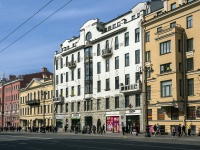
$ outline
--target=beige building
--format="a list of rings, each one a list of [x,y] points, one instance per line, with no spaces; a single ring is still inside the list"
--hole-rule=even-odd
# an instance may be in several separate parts
[[[36,127],[45,126],[49,126],[54,125],[53,116],[53,105],[52,101],[53,95],[53,86],[52,77],[48,78],[48,77],[44,75],[43,78],[33,78],[31,82],[24,88],[20,90],[20,107],[19,105],[20,113],[20,126],[25,128],[26,127],[31,127],[35,126]]]
[[[164,8],[149,14],[144,17],[143,23],[144,59],[145,61],[143,65],[148,68],[152,66],[153,72],[147,72],[147,99],[149,100],[148,115],[149,124],[152,125],[159,123],[161,128],[161,132],[170,132],[170,127],[173,125],[186,124],[187,130],[190,125],[192,134],[197,134],[200,130],[200,62],[199,64],[200,52],[199,48],[200,46],[199,38],[200,32],[200,26],[199,22],[200,14],[200,0],[164,0]]]

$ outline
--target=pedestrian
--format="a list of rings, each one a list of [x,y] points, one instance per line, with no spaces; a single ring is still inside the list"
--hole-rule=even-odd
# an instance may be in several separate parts
[[[188,136],[191,136],[191,125],[189,125],[187,126],[188,130]]]
[[[181,124],[179,124],[178,129],[178,134],[180,138],[181,135]]]
[[[123,124],[122,128],[122,132],[124,136],[125,130],[125,126]]]
[[[103,130],[104,135],[105,133],[105,124],[104,123],[102,128]]]
[[[137,125],[136,128],[136,135],[137,137],[140,131],[139,125]]]
[[[160,134],[160,126],[157,122],[157,135]]]
[[[132,134],[132,131],[133,129],[131,124],[130,129],[130,134]]]
[[[154,133],[155,138],[156,137],[157,131],[157,126],[156,123],[153,127]]]
[[[182,126],[182,131],[181,135],[182,137],[184,132],[185,136],[186,136],[186,128],[184,124]]]
[[[176,133],[175,129],[175,125],[171,127],[172,137],[175,137],[175,133]]]

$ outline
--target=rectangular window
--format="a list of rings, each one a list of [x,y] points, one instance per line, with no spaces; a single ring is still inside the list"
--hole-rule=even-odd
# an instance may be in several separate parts
[[[119,49],[119,40],[117,35],[115,38],[115,50],[118,49]]]
[[[146,60],[144,61],[149,62],[150,62],[150,51],[147,51],[146,54]]]
[[[136,94],[135,96],[136,98],[136,100],[135,103],[136,101],[135,105],[136,107],[140,107],[140,94]]]
[[[138,83],[140,80],[140,72],[135,72],[135,83]]]
[[[161,73],[171,72],[172,70],[172,64],[170,63],[166,63],[168,64],[164,64],[160,65],[160,73],[163,74]]]
[[[181,40],[178,40],[178,51],[181,52],[182,52],[182,44]]]
[[[106,72],[109,72],[109,67],[110,69],[109,64],[109,59],[107,59],[106,62]]]
[[[139,64],[140,62],[140,50],[136,50],[135,53],[135,64]]]
[[[110,102],[109,98],[106,98],[106,109],[110,109]]]
[[[119,56],[118,56],[116,57],[115,58],[115,69],[119,69]]]
[[[68,88],[66,88],[66,97],[68,97]]]
[[[105,49],[108,50],[109,48],[109,40],[106,40],[106,42]]]
[[[161,32],[162,31],[162,27],[158,27],[160,28],[157,28],[157,32]]]
[[[63,59],[61,57],[60,62],[60,68],[63,68]]]
[[[77,105],[77,112],[80,112],[80,102],[78,102]]]
[[[146,42],[150,42],[150,32],[146,32]]]
[[[147,100],[151,100],[151,86],[147,86],[147,94],[146,92],[147,96]]]
[[[102,99],[97,99],[97,110],[100,110],[101,100]]]
[[[171,4],[171,10],[175,9],[176,7],[176,3],[172,3],[174,4]]]
[[[60,83],[63,83],[63,74],[61,74]]]
[[[78,57],[77,55],[78,59],[77,57],[78,62],[80,62],[80,52],[78,52]]]
[[[180,96],[183,96],[183,80],[181,78],[179,81],[179,84]]]
[[[194,95],[194,79],[187,79],[187,92],[188,96],[190,96]]]
[[[172,22],[171,24],[170,22],[170,28],[174,28],[176,26],[176,22]]]
[[[116,28],[116,24],[113,24],[113,29]]]
[[[148,109],[148,120],[151,121],[152,119],[152,109]]]
[[[106,79],[106,89],[104,90],[109,91],[110,89],[110,79]]]
[[[59,76],[57,74],[56,76],[56,86],[58,84],[59,80]]]
[[[66,72],[66,82],[68,82],[68,72]]]
[[[129,101],[129,96],[125,96],[125,108],[129,107],[130,102]]]
[[[194,17],[190,16],[188,17],[187,18],[187,28],[192,28],[193,26],[193,18]]]
[[[187,39],[187,53],[189,51],[193,51],[194,47],[193,49],[193,38],[189,39]]]
[[[170,80],[168,81],[162,81],[161,84],[161,97],[168,97],[172,96],[172,81]]]
[[[124,40],[125,46],[127,46],[129,45],[129,32],[126,32],[125,35],[125,42]]]
[[[186,68],[187,66],[186,70],[188,71],[192,71],[194,69],[193,58],[188,58],[186,61],[187,65]]]
[[[177,108],[171,107],[171,120],[179,120],[179,109]]]
[[[97,44],[97,56],[101,56],[100,55],[101,48],[100,50],[100,44]]]
[[[72,102],[71,105],[71,112],[74,112],[74,102]]]
[[[161,109],[157,109],[157,119],[160,120],[165,120],[165,115],[163,110]]]
[[[125,67],[129,66],[129,53],[128,53],[126,54],[125,55]]]
[[[188,107],[187,110],[187,119],[190,120],[195,120],[196,119],[195,106],[191,106],[193,107]]]
[[[66,57],[66,67],[68,67],[68,57]]]
[[[125,76],[125,85],[129,85],[130,83],[130,76],[131,75],[127,74]]]
[[[58,70],[58,61],[57,59],[55,64],[56,70]]]
[[[101,81],[97,81],[97,92],[101,92]]]
[[[65,106],[66,108],[66,112],[69,112],[68,104],[67,102]]]
[[[135,29],[135,43],[139,42],[140,40],[140,28],[136,28],[138,29]]]
[[[72,70],[71,73],[71,79],[73,82],[74,78],[74,70]]]
[[[119,76],[118,76],[116,77],[115,78],[115,89],[119,89]]]
[[[81,77],[81,68],[78,68],[77,72],[78,78],[79,80]]]
[[[97,62],[97,74],[100,74],[101,72],[101,62]]]
[[[163,55],[161,54],[166,54],[171,52],[171,41],[165,41],[167,42],[160,43],[160,54]]]
[[[79,84],[78,87],[77,92],[78,90],[78,96],[82,95],[81,94],[81,86]]]
[[[115,109],[119,108],[119,97],[115,97]]]
[[[74,90],[74,86],[72,86],[71,89],[71,97],[75,96]]]

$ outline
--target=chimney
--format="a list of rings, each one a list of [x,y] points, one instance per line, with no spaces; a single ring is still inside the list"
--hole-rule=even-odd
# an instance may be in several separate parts
[[[42,72],[48,72],[48,69],[45,67],[43,67],[42,70]]]

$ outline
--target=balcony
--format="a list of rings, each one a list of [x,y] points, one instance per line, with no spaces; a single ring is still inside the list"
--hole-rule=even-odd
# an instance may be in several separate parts
[[[120,92],[126,94],[135,93],[136,91],[136,93],[141,91],[142,87],[142,84],[140,83],[136,83],[134,84],[124,85],[120,85]]]
[[[102,51],[102,55],[100,55],[104,58],[107,57],[112,56],[113,52],[112,53],[112,48],[108,48],[110,49],[103,49]]]
[[[55,103],[62,103],[60,104],[64,103],[64,97],[62,96],[58,96],[60,97],[53,98],[52,102]]]
[[[76,61],[70,61],[72,62],[68,62],[68,68],[71,69],[75,68],[77,64],[76,65]]]
[[[26,105],[31,105],[29,106],[34,105],[40,105],[40,100],[39,100],[33,99],[35,100],[30,100],[26,101]]]

